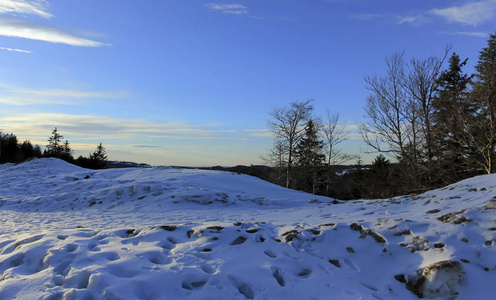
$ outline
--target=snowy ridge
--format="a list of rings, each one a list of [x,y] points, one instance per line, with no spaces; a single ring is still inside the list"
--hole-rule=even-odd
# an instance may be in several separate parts
[[[461,264],[466,274],[450,295],[438,299],[491,299],[496,275],[496,175],[475,177],[447,187],[420,195],[380,200],[360,200],[345,203],[282,188],[249,176],[223,172],[162,168],[86,170],[55,159],[38,159],[18,165],[4,165],[0,167],[0,203],[2,227],[0,234],[0,299],[419,299],[405,284],[416,275],[416,271],[433,263],[450,260]]]

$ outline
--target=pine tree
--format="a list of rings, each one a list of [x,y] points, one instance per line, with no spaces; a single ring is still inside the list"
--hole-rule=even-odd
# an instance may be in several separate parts
[[[22,160],[25,160],[34,157],[34,150],[33,146],[29,140],[25,140],[20,146],[20,149]]]
[[[449,68],[441,73],[437,81],[438,85],[436,96],[433,101],[434,112],[433,115],[433,132],[435,137],[438,179],[442,179],[445,184],[455,181],[461,178],[460,173],[468,169],[467,163],[468,148],[470,143],[467,139],[467,125],[474,122],[473,118],[475,109],[473,104],[469,96],[469,86],[471,82],[471,77],[466,74],[463,74],[462,69],[467,63],[467,59],[461,61],[459,56],[454,52],[449,61]]]
[[[311,118],[307,123],[305,129],[304,136],[298,144],[295,150],[295,156],[298,166],[320,166],[324,164],[325,160],[325,155],[322,153],[324,145],[323,141],[319,139],[318,130],[313,120]]]
[[[296,147],[295,152],[295,158],[300,174],[300,188],[304,190],[310,191],[315,194],[317,191],[317,186],[321,178],[319,178],[320,172],[325,162],[325,156],[323,153],[324,142],[320,140],[318,134],[319,130],[311,118],[306,125],[304,134],[301,140]]]
[[[368,187],[369,191],[369,197],[374,198],[384,198],[392,195],[396,192],[392,188],[390,162],[386,157],[381,154],[376,157],[372,163],[370,168],[367,173],[368,173],[369,185]]]
[[[1,137],[1,141],[0,144],[2,149],[0,151],[2,160],[0,163],[7,162],[9,162],[16,163],[20,161],[19,156],[19,149],[17,137],[12,133],[10,134],[5,134]]]
[[[58,133],[58,128],[57,130],[56,126],[52,132],[52,136],[50,136],[48,140],[49,144],[46,146],[46,150],[44,152],[44,157],[53,157],[65,160],[66,162],[74,163],[73,152],[67,139],[63,144],[62,140],[64,137]]]
[[[90,154],[89,158],[91,162],[92,168],[98,169],[102,169],[105,168],[107,160],[106,150],[104,146],[103,146],[101,142],[97,147],[97,148],[94,152]]]
[[[42,153],[41,148],[39,145],[35,145],[33,148],[33,157],[37,157],[38,158],[42,157]]]
[[[480,52],[478,63],[475,67],[477,71],[475,75],[476,79],[473,88],[472,96],[477,104],[476,121],[473,125],[474,130],[472,132],[473,142],[473,146],[478,155],[478,163],[483,169],[485,173],[492,173],[496,171],[496,154],[495,150],[496,146],[496,33],[490,35],[488,42],[488,46]]]
[[[57,129],[56,126],[52,132],[52,136],[49,137],[48,142],[49,142],[46,148],[44,155],[48,157],[50,157],[61,158],[63,153],[64,153],[64,145],[60,142],[63,138],[63,136],[59,134]]]
[[[70,146],[68,140],[66,140],[64,144],[63,144],[61,157],[60,158],[68,162],[74,162],[73,153],[73,151]]]

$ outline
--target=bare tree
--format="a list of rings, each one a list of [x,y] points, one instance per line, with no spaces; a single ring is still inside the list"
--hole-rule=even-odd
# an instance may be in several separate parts
[[[435,146],[432,127],[434,110],[433,102],[438,84],[437,79],[441,72],[441,68],[451,48],[447,47],[443,58],[431,57],[424,59],[415,58],[405,65],[402,52],[398,52],[386,59],[387,69],[386,75],[382,77],[373,76],[365,78],[368,88],[372,93],[367,99],[365,110],[367,121],[359,126],[362,135],[366,143],[376,152],[390,154],[410,169],[409,176],[419,177],[422,173],[429,178],[433,168],[434,150]]]
[[[270,173],[271,181],[280,185],[286,184],[285,177],[286,173],[285,169],[287,165],[287,154],[288,152],[286,143],[280,139],[276,138],[271,149],[269,149],[269,152],[266,157],[264,154],[261,158],[267,165],[275,167]]]
[[[286,174],[286,187],[290,187],[291,177],[291,171],[293,166],[294,152],[296,146],[303,136],[305,129],[305,125],[311,116],[313,109],[312,100],[308,100],[304,101],[298,101],[290,103],[288,106],[272,110],[269,114],[272,119],[267,122],[267,126],[281,143],[284,143],[287,151]]]
[[[413,152],[410,154],[413,156],[412,163],[419,163],[418,151],[423,149],[426,153],[426,170],[429,179],[432,171],[435,146],[432,127],[433,123],[434,108],[433,103],[438,85],[437,80],[441,73],[442,66],[451,48],[447,47],[443,58],[433,57],[433,56],[426,59],[413,58],[408,66],[408,74],[404,78],[404,87],[408,94],[409,98],[410,107],[407,118],[410,124],[411,131],[410,134]]]
[[[408,112],[412,109],[411,105],[408,101],[407,95],[403,84],[405,79],[403,53],[398,52],[386,59],[387,71],[385,77],[371,76],[364,77],[368,88],[372,93],[366,100],[365,115],[367,120],[359,125],[359,129],[366,144],[372,148],[374,152],[390,154],[399,160],[406,155],[406,146],[410,141],[411,135],[409,135],[412,129],[407,123]]]
[[[324,136],[327,148],[327,165],[329,166],[332,164],[340,164],[354,158],[342,153],[342,149],[338,148],[337,145],[348,139],[349,131],[346,130],[346,124],[339,124],[339,113],[334,114],[327,110],[326,111],[327,115],[325,120],[322,125],[322,132]]]
[[[326,154],[327,157],[326,162],[327,167],[326,186],[327,195],[329,195],[330,190],[331,176],[331,165],[340,164],[355,158],[355,156],[342,153],[342,149],[337,147],[340,143],[348,139],[349,131],[346,130],[346,124],[339,124],[339,113],[332,113],[328,110],[326,110],[326,116],[324,121],[321,126],[321,131],[322,131],[327,149]]]

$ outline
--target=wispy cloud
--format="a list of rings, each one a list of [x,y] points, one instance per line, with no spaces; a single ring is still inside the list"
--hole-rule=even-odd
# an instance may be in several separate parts
[[[457,35],[469,36],[473,37],[484,38],[488,38],[489,36],[489,34],[484,32],[439,32],[440,34]]]
[[[155,145],[138,144],[131,144],[126,146],[129,146],[127,147],[136,148],[163,148],[163,146]]]
[[[458,23],[464,25],[469,25],[476,26],[496,18],[496,0],[487,0],[475,2],[471,1],[459,6],[455,6],[444,8],[438,8],[407,16],[397,16],[398,22],[399,24],[406,23],[418,24],[431,22],[437,18],[441,18],[450,23]]]
[[[26,89],[0,84],[0,91],[2,92],[0,96],[0,103],[3,104],[19,106],[34,105],[48,105],[52,104],[75,105],[85,104],[81,99],[90,99],[94,98],[111,99],[124,98],[129,95],[125,92],[99,92],[91,91],[69,90],[62,90],[58,89],[44,90]]]
[[[72,100],[66,99],[50,99],[46,98],[24,97],[18,97],[0,96],[0,104],[10,105],[15,106],[41,105],[52,105],[56,104],[61,105],[76,105],[83,104],[80,102],[76,102]]]
[[[16,93],[29,94],[41,96],[53,97],[86,98],[121,98],[127,95],[125,92],[95,92],[91,91],[69,90],[37,90],[29,89],[11,88],[11,91]]]
[[[3,124],[3,129],[34,140],[45,140],[48,133],[55,127],[59,128],[68,138],[79,140],[86,139],[123,140],[151,139],[157,142],[161,140],[170,139],[189,139],[196,140],[215,139],[222,140],[226,139],[233,140],[239,140],[248,138],[241,132],[236,132],[228,131],[215,127],[213,128],[208,125],[194,125],[182,122],[152,122],[142,119],[127,119],[104,116],[49,113],[38,113],[34,114],[28,114],[21,116],[14,116],[0,117],[0,124]],[[135,144],[134,148],[147,148],[146,144]]]
[[[442,9],[433,9],[428,13],[442,17],[448,21],[448,22],[452,22],[476,26],[482,23],[487,21],[492,20],[496,17],[496,0],[487,0],[489,1],[469,2],[460,6],[455,6]]]
[[[48,2],[43,0],[32,1],[22,0],[0,0],[0,29],[0,36],[23,38],[29,39],[74,46],[91,47],[99,47],[109,45],[104,43],[80,37],[64,31],[57,28],[44,25],[19,17],[29,15],[50,19],[54,16],[47,11],[48,6]]]
[[[208,9],[219,11],[223,13],[239,15],[245,15],[249,13],[246,6],[240,4],[234,3],[236,4],[225,4],[209,3],[205,5]]]
[[[417,14],[419,15],[402,16],[398,16],[394,17],[398,20],[397,23],[400,24],[407,23],[418,24],[427,23],[431,21],[432,21],[432,19],[429,15],[425,14]]]
[[[26,53],[31,53],[31,51],[19,49],[10,48],[4,47],[0,47],[0,50],[4,50],[13,52]]]
[[[132,148],[154,148],[163,144],[165,140],[238,140],[246,140],[259,137],[242,130],[238,131],[226,130],[206,124],[193,125],[186,122],[154,122],[144,119],[132,119],[93,115],[86,115],[55,113],[35,113],[22,115],[0,117],[0,123],[5,131],[13,132],[25,139],[28,138],[34,141],[45,141],[47,136],[56,126],[61,132],[67,138],[76,142],[97,139],[111,141],[126,141],[124,142],[143,140],[153,141],[153,143],[146,142],[127,145]]]
[[[21,14],[36,15],[47,19],[53,17],[52,13],[47,12],[48,5],[47,1],[40,0],[36,1],[16,0],[0,0],[0,14],[12,13],[15,14]]]
[[[264,138],[268,137],[269,138],[273,138],[274,136],[274,134],[267,129],[247,129],[243,131],[247,132],[251,137],[259,137]]]
[[[8,17],[0,17],[0,35],[10,37],[14,37],[30,39],[44,41],[53,43],[68,44],[66,45],[76,46],[97,47],[107,45],[103,43],[75,36],[64,32],[58,29],[41,25],[36,23],[25,20]]]

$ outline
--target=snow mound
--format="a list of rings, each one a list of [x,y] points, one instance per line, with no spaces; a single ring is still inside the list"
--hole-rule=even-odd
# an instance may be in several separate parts
[[[282,188],[253,177],[224,172],[162,168],[91,170],[79,168],[55,159],[40,159],[23,164],[0,167],[0,299],[308,299],[419,299],[411,290],[413,277],[425,272],[422,295],[442,299],[491,299],[496,278],[496,175],[475,177],[444,188],[419,195],[379,200],[336,201]],[[433,268],[450,261],[454,268]]]
[[[89,170],[78,167],[57,159],[49,159],[39,159],[0,170],[0,174],[9,186],[0,199],[0,204],[13,210],[45,212],[82,210],[94,206],[107,211],[117,209],[139,211],[146,210],[155,212],[168,209],[207,206],[226,207],[232,206],[237,208],[247,206],[284,207],[301,206],[310,201],[329,202],[328,198],[311,196],[307,194],[285,189],[254,177],[219,171],[189,170],[181,170],[170,168],[129,168],[125,169]]]

